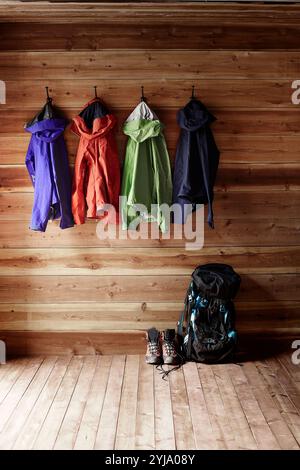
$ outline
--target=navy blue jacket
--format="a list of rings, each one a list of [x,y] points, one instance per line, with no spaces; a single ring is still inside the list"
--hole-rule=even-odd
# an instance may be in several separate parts
[[[217,147],[211,130],[209,125],[216,119],[206,108],[200,101],[192,98],[186,106],[178,111],[177,120],[181,130],[177,147],[174,171],[173,190],[173,203],[177,203],[181,205],[182,209],[182,213],[180,217],[175,212],[174,223],[185,223],[186,217],[189,212],[187,204],[192,205],[192,210],[196,210],[196,204],[208,204],[208,223],[210,227],[214,227],[212,204],[213,202],[213,189],[217,172],[219,160],[219,151]]]

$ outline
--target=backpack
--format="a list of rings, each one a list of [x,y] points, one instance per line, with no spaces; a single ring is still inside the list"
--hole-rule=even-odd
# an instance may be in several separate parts
[[[196,267],[192,275],[192,280],[188,288],[184,305],[184,309],[177,324],[177,332],[181,347],[182,354],[186,360],[191,361],[213,363],[221,361],[233,352],[237,343],[237,333],[235,329],[235,312],[233,300],[239,289],[241,280],[239,276],[230,265],[214,263]]]

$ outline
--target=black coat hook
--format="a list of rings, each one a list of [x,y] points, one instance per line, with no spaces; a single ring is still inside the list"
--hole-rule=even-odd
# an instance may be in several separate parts
[[[49,89],[47,85],[46,88],[45,86],[46,92],[47,102],[51,102],[52,100],[52,99],[49,95]]]
[[[97,86],[94,86],[94,89],[95,99],[98,99],[97,90]]]
[[[146,102],[146,99],[144,95],[144,86],[141,86],[141,102]]]
[[[191,98],[192,100],[195,99],[195,87],[193,84],[192,89],[192,93]]]

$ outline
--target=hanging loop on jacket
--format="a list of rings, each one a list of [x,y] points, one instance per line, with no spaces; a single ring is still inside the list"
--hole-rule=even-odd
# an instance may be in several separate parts
[[[94,91],[95,99],[98,99],[97,90],[97,86],[94,86]]]
[[[49,95],[49,89],[47,85],[45,88],[46,92],[47,102],[50,103],[52,102],[52,99]]]
[[[192,91],[191,100],[194,100],[195,98],[195,87],[196,86],[192,85]]]
[[[141,102],[146,102],[146,99],[144,95],[144,86],[141,86]]]

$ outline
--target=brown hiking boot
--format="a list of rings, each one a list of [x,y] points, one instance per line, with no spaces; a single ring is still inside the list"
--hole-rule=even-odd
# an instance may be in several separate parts
[[[178,365],[181,361],[180,362],[180,357],[178,351],[178,346],[176,338],[175,330],[173,329],[168,329],[164,331],[163,331],[161,335],[162,339],[162,346],[163,360],[164,364],[173,365]]]
[[[159,331],[155,328],[154,327],[150,329],[149,329],[146,334],[147,344],[147,349],[146,353],[145,358],[146,363],[154,365],[161,364],[162,362],[162,352],[160,340],[160,335]]]

